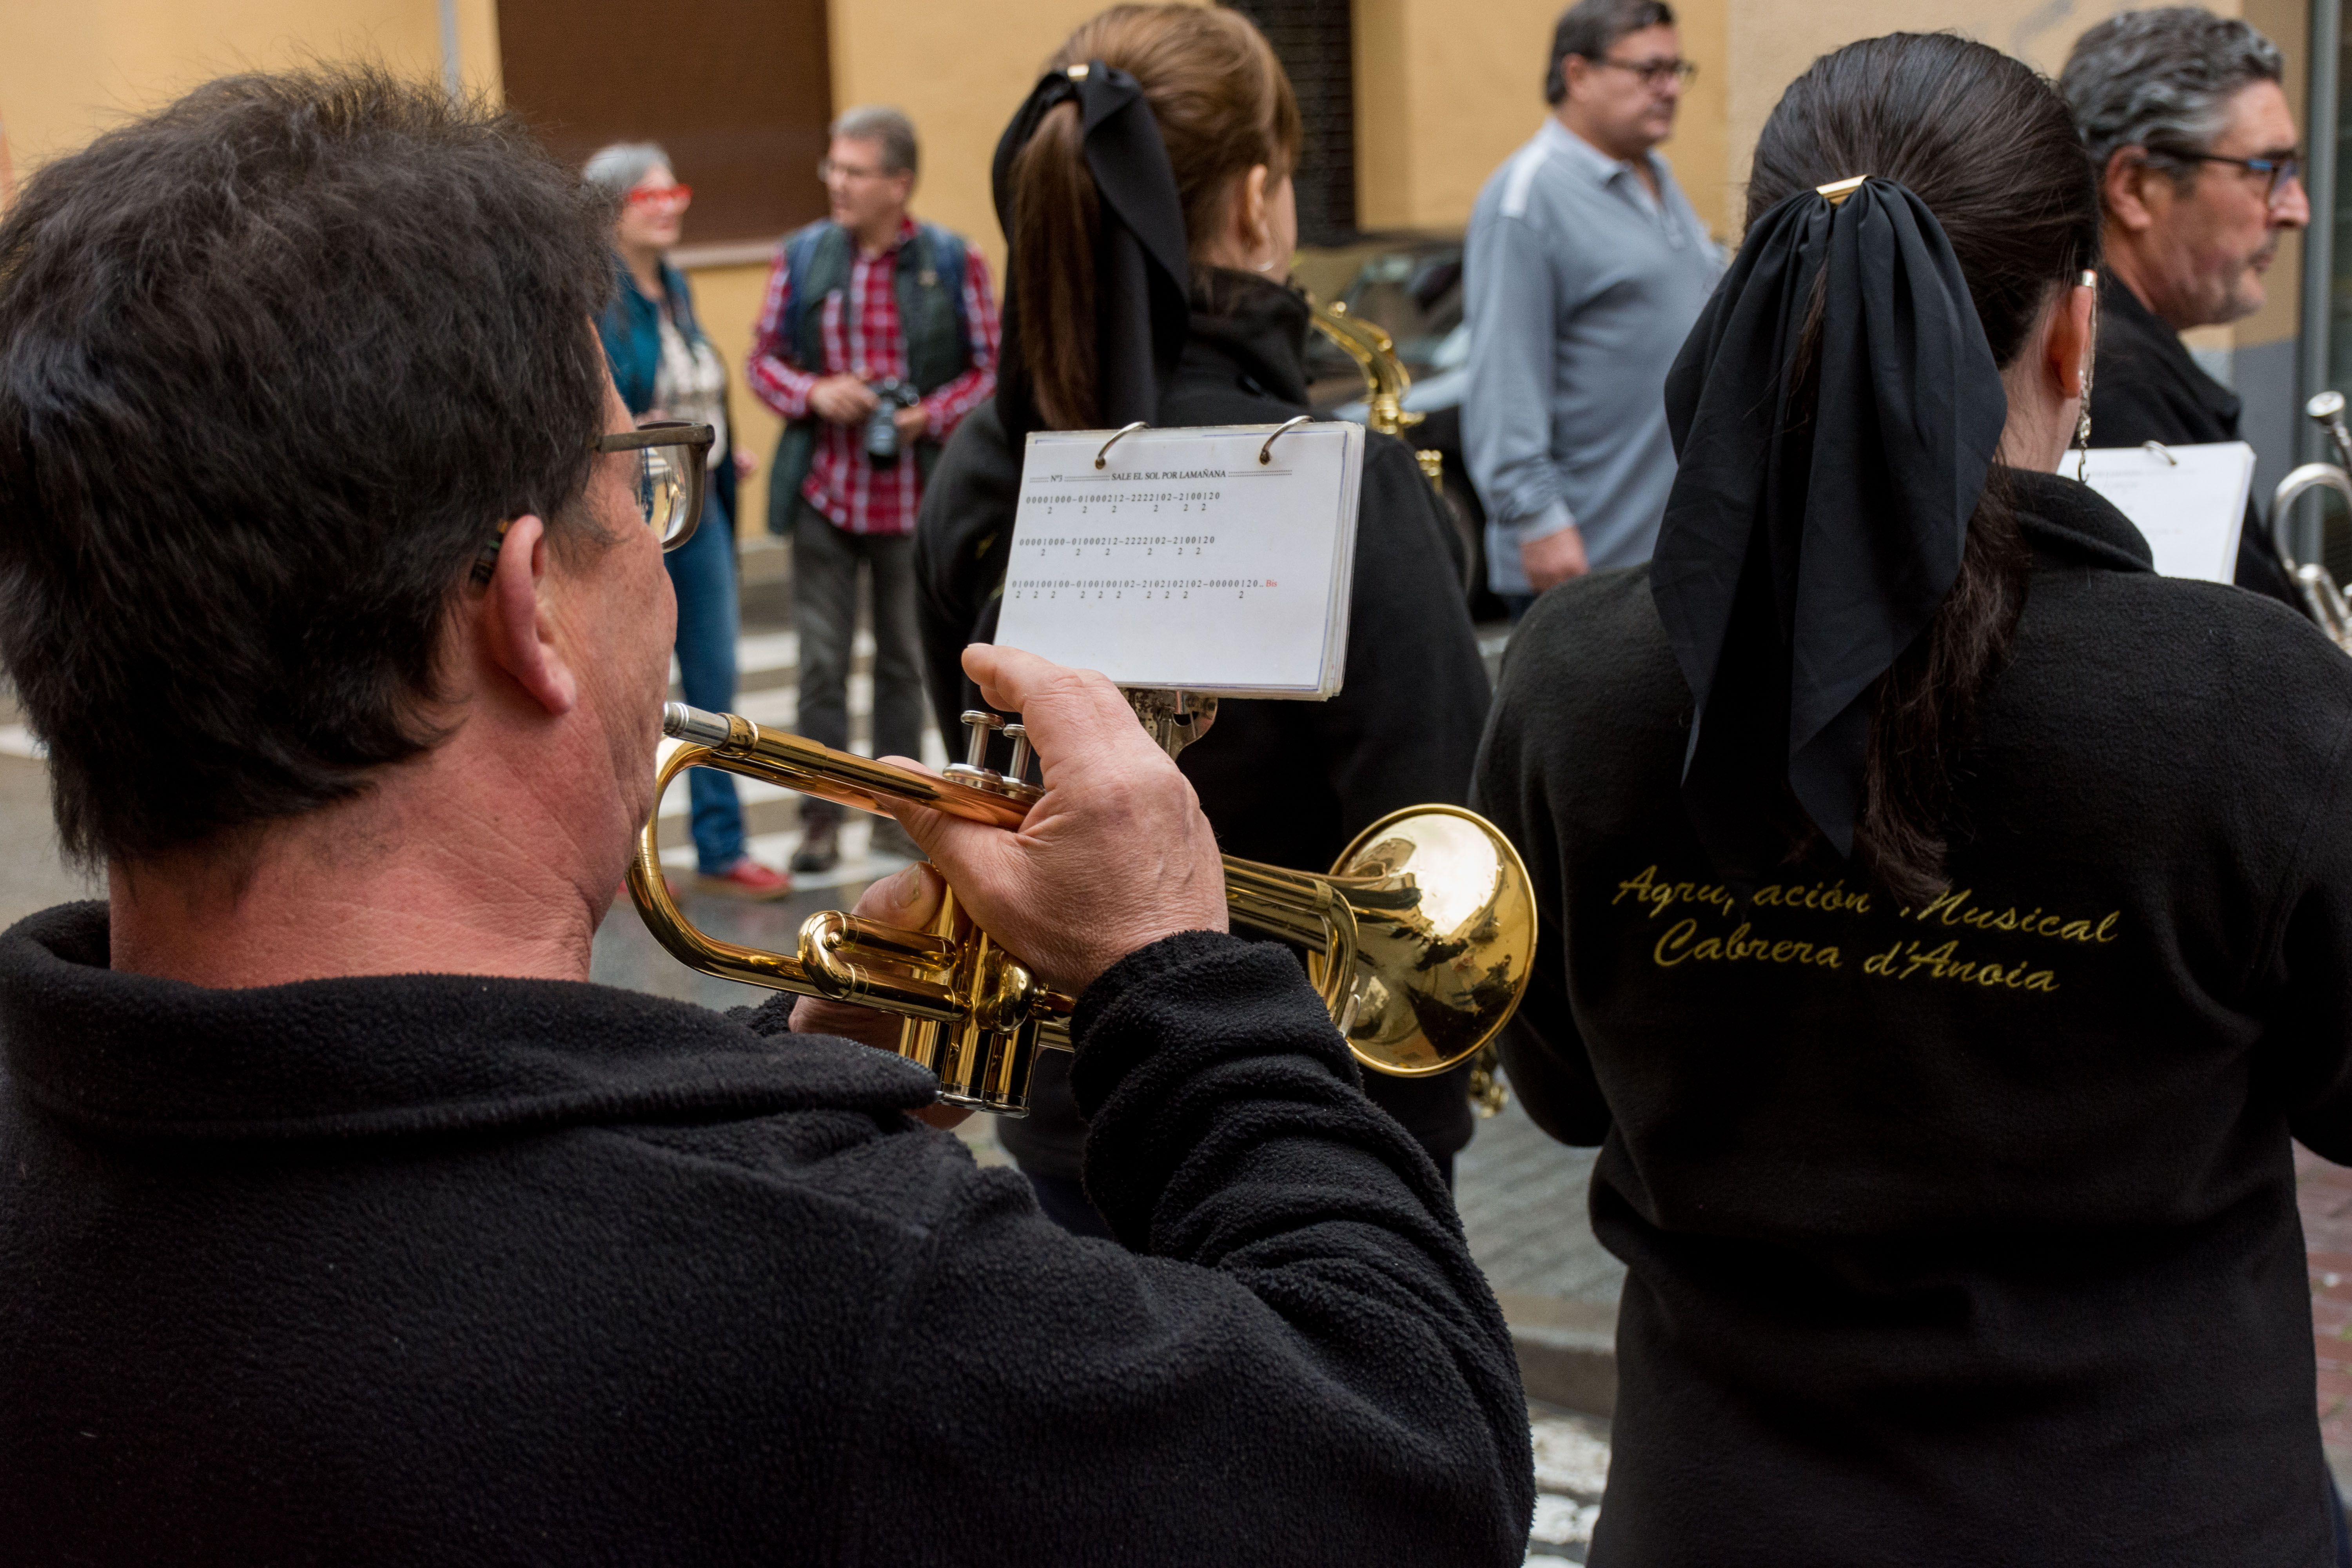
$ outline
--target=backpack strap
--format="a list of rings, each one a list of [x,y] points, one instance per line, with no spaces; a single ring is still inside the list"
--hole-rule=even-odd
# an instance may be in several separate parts
[[[780,327],[780,340],[790,349],[803,370],[824,374],[821,311],[811,311],[812,301],[819,302],[845,280],[846,232],[827,219],[820,219],[788,237],[784,244],[784,260],[792,289]],[[841,243],[828,247],[825,242],[837,236]]]
[[[930,247],[933,267],[949,293],[963,368],[970,367],[970,331],[964,292],[967,279],[968,252],[961,236],[939,226],[923,222],[919,226]]]

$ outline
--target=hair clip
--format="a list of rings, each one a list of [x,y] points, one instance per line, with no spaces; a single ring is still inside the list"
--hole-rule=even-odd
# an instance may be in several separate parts
[[[1819,185],[1815,189],[1833,208],[1841,205],[1872,176],[1865,174]]]
[[[1087,79],[1090,73],[1089,64],[1080,63],[1066,67],[1065,72],[1067,78],[1074,81],[1082,81]]]

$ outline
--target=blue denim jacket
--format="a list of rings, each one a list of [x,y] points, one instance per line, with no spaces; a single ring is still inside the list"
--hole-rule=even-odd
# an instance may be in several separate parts
[[[625,263],[614,255],[615,287],[598,320],[598,331],[619,393],[632,414],[642,416],[651,406],[660,354],[658,306],[640,290]],[[683,273],[664,260],[659,269],[673,319],[690,341],[705,338],[694,311],[689,286]],[[730,522],[736,514],[736,475],[730,451],[723,448],[713,456],[709,491]],[[728,421],[730,437],[734,423],[730,400]]]

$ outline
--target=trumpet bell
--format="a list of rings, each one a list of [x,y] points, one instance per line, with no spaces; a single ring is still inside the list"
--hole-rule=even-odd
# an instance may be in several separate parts
[[[1523,997],[1532,968],[1537,921],[1529,879],[1516,850],[1493,825],[1470,811],[1442,805],[1421,805],[1394,813],[1370,826],[1338,858],[1328,879],[1355,916],[1352,1003],[1340,1026],[1348,1046],[1364,1065],[1389,1076],[1413,1078],[1441,1074],[1470,1058],[1499,1032]],[[1312,953],[1309,975],[1323,985],[1328,956]]]

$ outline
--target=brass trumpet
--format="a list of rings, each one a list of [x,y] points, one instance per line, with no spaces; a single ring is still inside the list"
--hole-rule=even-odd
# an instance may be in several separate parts
[[[842,752],[743,719],[667,703],[662,727],[679,745],[657,772],[656,805],[641,833],[627,886],[648,928],[674,957],[708,975],[858,1004],[903,1016],[898,1052],[938,1074],[943,1101],[1013,1117],[1025,1114],[1036,1051],[1071,1048],[1067,1021],[1076,999],[1050,988],[974,924],[950,888],[931,927],[918,932],[833,910],[809,918],[791,955],[740,946],[713,938],[685,919],[669,892],[659,863],[658,802],[679,772],[707,765],[879,815],[886,800],[906,801],[1012,830],[1044,791],[1027,781],[1027,738],[993,714],[971,714],[972,753],[943,779]],[[1361,833],[1328,876],[1224,858],[1233,924],[1305,949],[1309,974],[1356,1059],[1375,1071],[1411,1078],[1440,1073],[1480,1050],[1507,1023],[1528,986],[1537,931],[1530,885],[1517,853],[1490,823],[1461,808],[1434,805],[1394,812]],[[1206,715],[1165,693],[1135,693],[1140,716],[1165,746],[1180,747]],[[1002,773],[981,765],[989,731],[1001,727],[1014,740],[1013,766]]]
[[[2273,545],[2313,619],[2336,645],[2352,653],[2352,606],[2326,566],[2316,562],[2299,562],[2291,542],[2294,506],[2304,495],[2316,489],[2333,490],[2352,510],[2352,435],[2344,419],[2346,401],[2341,393],[2330,391],[2315,395],[2305,405],[2306,416],[2327,432],[2339,460],[2336,464],[2316,462],[2301,465],[2286,475],[2273,491],[2268,521]]]

